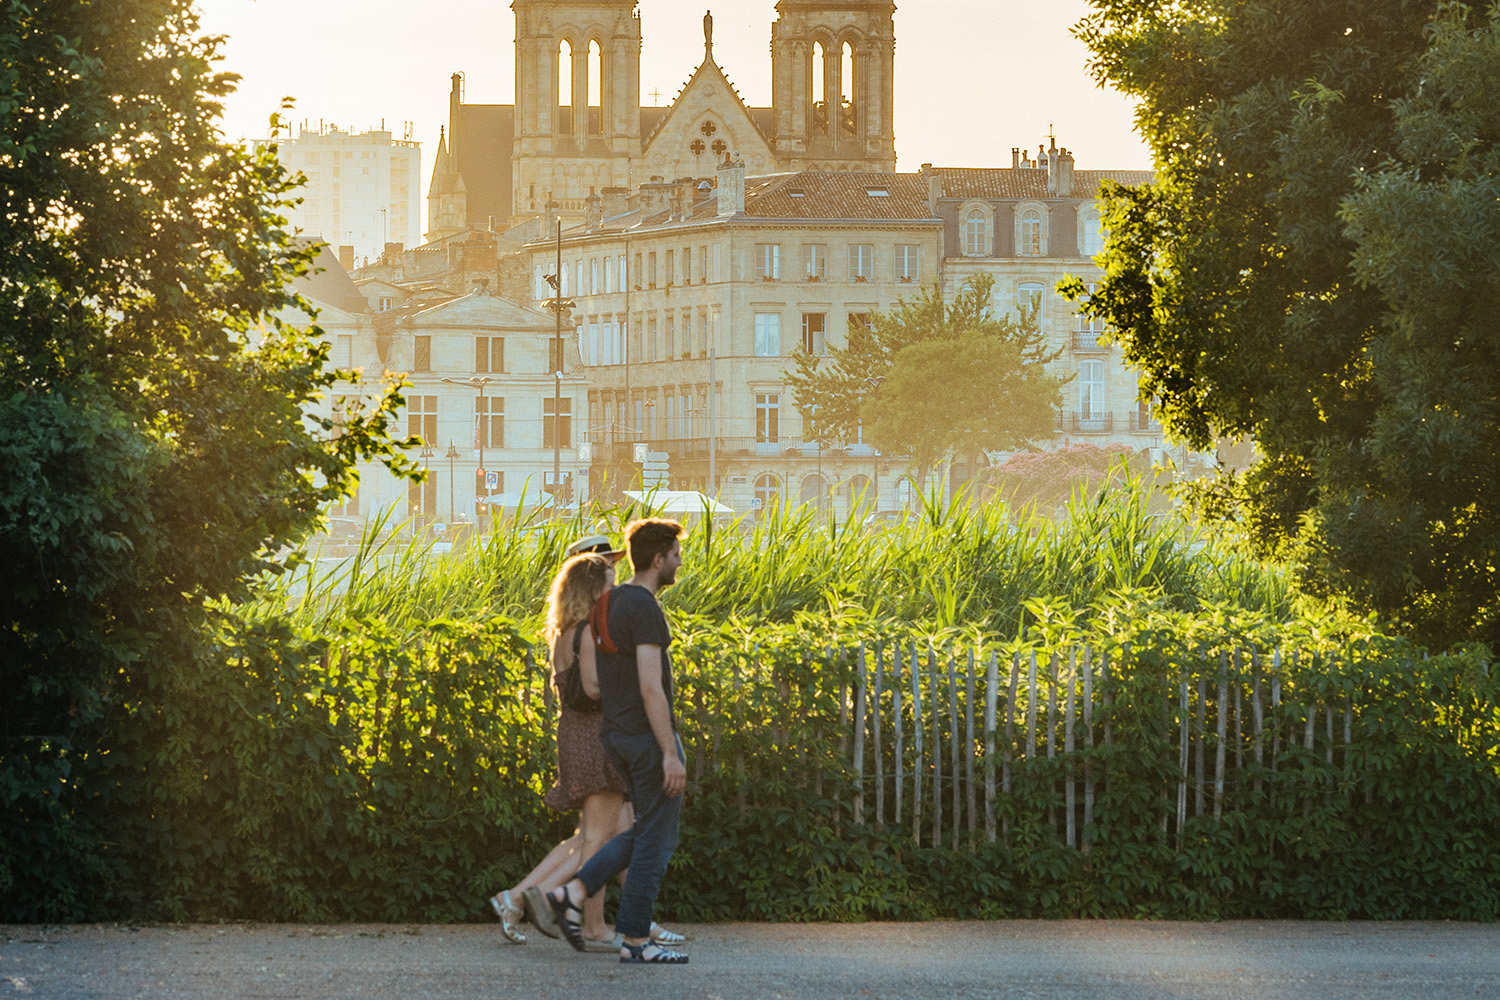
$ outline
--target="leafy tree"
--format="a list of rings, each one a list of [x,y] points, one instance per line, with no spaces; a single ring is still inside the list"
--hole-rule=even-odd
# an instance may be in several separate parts
[[[1173,5],[1099,0],[1078,31],[1094,50],[1096,76],[1140,97],[1139,125],[1154,149],[1158,178],[1150,187],[1108,189],[1106,278],[1085,309],[1109,321],[1171,432],[1203,448],[1217,435],[1254,437],[1266,460],[1218,483],[1207,505],[1239,521],[1262,550],[1296,556],[1307,587],[1410,622],[1428,639],[1500,638],[1500,518],[1495,505],[1500,474],[1500,341],[1494,332],[1500,227],[1497,14],[1481,19],[1463,5],[1412,0],[1211,0]]]
[[[0,892],[10,919],[62,918],[78,913],[83,902],[54,895],[44,873],[100,864],[89,804],[110,801],[88,776],[131,765],[127,753],[105,754],[146,691],[159,691],[175,663],[212,654],[205,637],[215,601],[242,599],[255,575],[280,568],[283,554],[314,526],[321,505],[351,490],[356,459],[379,456],[398,471],[407,468],[386,434],[400,396],[395,385],[344,419],[336,436],[330,420],[309,418],[309,406],[355,372],[334,373],[320,331],[287,324],[282,317],[310,308],[287,284],[308,270],[313,251],[291,245],[283,215],[294,184],[272,154],[226,142],[214,123],[235,78],[213,70],[222,39],[202,36],[189,0],[41,0],[5,4],[0,42],[0,456],[0,703]]]
[[[920,485],[939,462],[953,455],[974,459],[985,452],[1008,449],[1053,436],[1062,379],[1045,368],[1060,355],[1060,350],[1049,350],[1032,311],[1017,320],[992,315],[993,277],[983,274],[967,281],[950,305],[944,303],[941,288],[935,283],[914,300],[900,299],[892,312],[874,315],[869,326],[851,324],[846,348],[829,348],[825,358],[800,350],[794,354],[795,369],[783,374],[810,431],[808,437],[824,446],[856,441],[860,433],[884,453],[910,455]]]

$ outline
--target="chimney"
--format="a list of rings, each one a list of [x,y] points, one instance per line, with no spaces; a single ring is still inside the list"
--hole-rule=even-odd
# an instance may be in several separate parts
[[[745,166],[744,161],[733,156],[719,166],[717,174],[717,215],[722,218],[745,214]]]
[[[1019,147],[1013,147],[1011,151],[1012,153],[1012,169],[1018,169],[1021,165],[1021,151]]]
[[[601,207],[602,217],[606,219],[623,215],[629,211],[629,191],[626,187],[613,186],[603,188],[600,193],[602,198]]]
[[[404,244],[399,242],[386,242],[382,258],[393,258],[401,254],[404,249]]]
[[[355,268],[354,246],[350,245],[340,245],[338,249],[338,256],[340,264],[346,273],[351,273]]]
[[[584,224],[585,230],[591,232],[597,230],[601,227],[603,217],[602,198],[591,187],[588,195],[585,199],[585,219]]]
[[[692,217],[694,201],[695,181],[690,176],[674,180],[673,205],[673,216],[679,220],[686,221]]]
[[[651,217],[669,209],[672,195],[672,185],[664,182],[660,176],[653,176],[649,182],[643,183],[640,187],[640,199],[642,217]]]
[[[1068,150],[1062,149],[1056,159],[1057,165],[1057,197],[1072,198],[1074,158]]]
[[[543,220],[543,237],[550,237],[555,235],[559,219],[560,205],[554,200],[550,191],[545,206]]]
[[[925,163],[920,166],[918,174],[926,180],[927,188],[927,203],[930,215],[934,217],[937,215],[937,204],[943,195],[942,178],[933,168],[932,163]]]

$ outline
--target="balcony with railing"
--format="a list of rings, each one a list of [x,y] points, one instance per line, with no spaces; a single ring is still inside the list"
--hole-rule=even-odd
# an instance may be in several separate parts
[[[1101,342],[1100,338],[1104,336],[1103,331],[1083,330],[1076,330],[1072,332],[1071,347],[1075,353],[1107,353],[1110,349],[1108,345]]]
[[[1114,413],[1096,410],[1090,411],[1073,411],[1068,414],[1068,418],[1065,424],[1065,429],[1074,434],[1105,434],[1112,433],[1114,428]]]

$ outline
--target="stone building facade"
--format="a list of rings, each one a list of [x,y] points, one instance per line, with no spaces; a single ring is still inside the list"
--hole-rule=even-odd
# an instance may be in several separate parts
[[[640,89],[641,18],[635,0],[514,0],[516,60],[515,105],[486,105],[466,102],[462,74],[452,76],[448,125],[438,152],[429,189],[429,240],[470,227],[503,230],[541,217],[550,201],[569,221],[581,221],[587,195],[615,187],[632,191],[652,178],[705,177],[730,154],[745,162],[752,175],[803,170],[894,171],[894,4],[888,0],[780,0],[771,33],[773,107],[747,107],[713,58],[712,14],[704,17],[704,56],[682,91],[667,108],[642,107]]]
[[[1136,399],[1136,383],[1118,352],[1054,290],[1064,276],[1095,277],[1102,238],[1096,195],[1104,178],[1137,184],[1150,178],[1145,172],[1075,171],[1071,155],[1055,148],[1032,160],[1017,151],[1011,168],[923,168],[917,173],[798,172],[746,177],[743,163],[730,162],[711,181],[647,182],[633,198],[622,190],[586,199],[584,223],[561,229],[561,293],[571,301],[574,348],[588,386],[590,465],[595,490],[607,481],[628,488],[639,475],[636,444],[668,457],[671,488],[704,490],[743,512],[777,501],[824,503],[841,518],[856,495],[886,510],[912,501],[904,463],[857,440],[838,448],[821,448],[803,439],[803,415],[782,382],[797,345],[817,353],[845,345],[848,328],[936,280],[950,301],[966,281],[982,273],[994,277],[994,309],[1013,315],[1033,305],[1050,346],[1062,352],[1053,367],[1069,377],[1053,447],[1083,441],[1139,451],[1162,447],[1161,429]],[[553,294],[543,277],[559,270],[557,239],[530,242],[533,295],[539,301]],[[974,470],[949,470],[955,485]]]

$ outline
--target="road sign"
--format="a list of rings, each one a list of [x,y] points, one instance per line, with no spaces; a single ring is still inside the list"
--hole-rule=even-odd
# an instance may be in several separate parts
[[[488,471],[485,475],[485,487],[487,491],[494,491],[498,489],[499,485],[499,473],[496,471]]]

